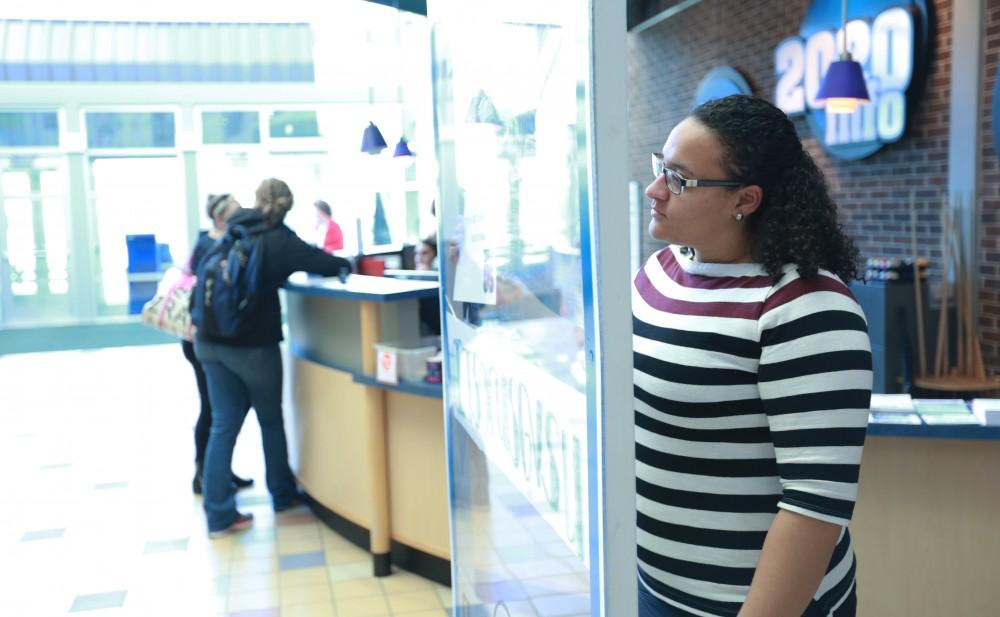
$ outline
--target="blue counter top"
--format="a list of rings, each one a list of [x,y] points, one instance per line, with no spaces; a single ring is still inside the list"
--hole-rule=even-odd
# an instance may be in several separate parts
[[[901,437],[955,439],[1000,440],[1000,426],[964,425],[929,425],[925,424],[915,425],[901,424],[869,423],[868,428],[868,435],[882,437]]]
[[[433,398],[443,399],[441,384],[428,384],[424,382],[411,382],[401,381],[396,385],[388,384],[377,381],[374,377],[363,374],[354,373],[353,378],[353,382],[373,387]]]
[[[388,302],[418,298],[437,298],[439,283],[435,281],[404,280],[385,277],[377,277],[353,274],[348,277],[345,283],[341,283],[337,277],[322,278],[310,276],[302,272],[293,274],[282,287],[289,292],[311,295],[363,301]]]

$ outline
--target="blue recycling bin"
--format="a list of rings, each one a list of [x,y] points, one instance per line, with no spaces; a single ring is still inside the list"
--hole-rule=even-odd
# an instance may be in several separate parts
[[[170,251],[169,244],[163,243],[156,243],[156,249],[158,270],[164,270],[169,266],[173,264],[173,260]]]
[[[137,235],[127,235],[126,240],[128,256],[128,264],[127,271],[130,273],[147,272],[156,272],[159,270],[158,259],[158,252],[155,234],[139,234]]]
[[[129,285],[129,294],[128,313],[133,314],[141,313],[143,305],[155,295],[159,280],[159,273],[163,262],[170,263],[169,247],[165,244],[157,244],[155,234],[126,235],[128,261],[127,274]]]

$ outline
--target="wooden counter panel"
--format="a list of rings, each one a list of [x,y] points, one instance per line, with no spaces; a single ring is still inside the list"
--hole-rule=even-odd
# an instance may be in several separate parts
[[[992,441],[868,437],[864,451],[858,501],[851,527],[859,562],[859,617],[902,617],[981,616],[1000,615],[1000,443]]]
[[[289,376],[292,386],[294,425],[294,435],[288,438],[295,443],[292,465],[303,488],[325,507],[360,525],[369,528],[371,519],[370,507],[371,499],[369,479],[367,471],[368,424],[365,417],[365,386],[354,383],[352,373],[334,370],[293,356]]]
[[[388,433],[391,533],[394,540],[443,559],[450,559],[450,541],[442,400],[387,390]]]

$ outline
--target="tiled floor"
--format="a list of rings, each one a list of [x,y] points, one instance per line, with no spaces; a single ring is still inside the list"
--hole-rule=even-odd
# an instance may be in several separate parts
[[[107,617],[374,617],[402,615],[409,617],[445,617],[451,604],[451,590],[404,571],[382,579],[371,578],[371,557],[331,531],[304,509],[276,516],[271,510],[263,484],[263,468],[257,424],[249,418],[237,444],[233,469],[257,480],[257,486],[240,494],[241,510],[255,513],[255,523],[251,531],[214,541],[207,538],[200,498],[191,495],[192,429],[198,406],[193,374],[177,345],[50,353],[0,356],[0,467],[4,481],[0,497],[0,615],[14,617],[79,615]]]

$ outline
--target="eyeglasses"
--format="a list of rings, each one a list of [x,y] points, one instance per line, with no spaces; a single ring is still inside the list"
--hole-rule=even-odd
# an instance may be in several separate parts
[[[683,177],[676,171],[665,166],[662,153],[652,153],[651,157],[654,176],[658,178],[662,174],[665,178],[667,187],[674,195],[681,195],[684,189],[690,187],[741,187],[746,184],[738,181],[726,180],[689,179]]]

